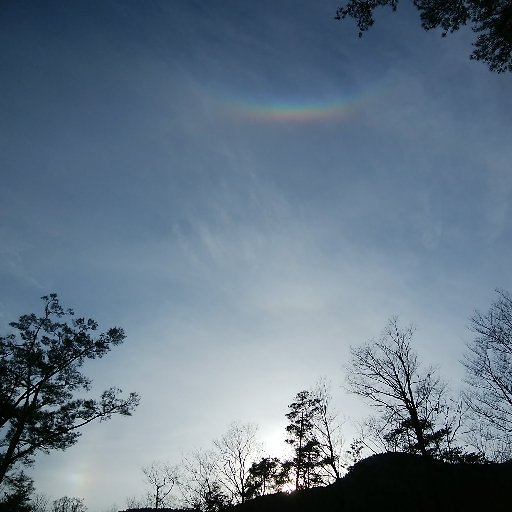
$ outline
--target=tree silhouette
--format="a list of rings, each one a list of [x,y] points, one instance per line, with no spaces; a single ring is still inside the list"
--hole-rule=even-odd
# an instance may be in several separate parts
[[[253,462],[249,470],[249,474],[246,485],[248,498],[252,498],[281,491],[283,487],[288,481],[288,476],[283,469],[282,461],[275,457],[262,457],[258,462]]]
[[[448,453],[454,450],[454,436],[458,427],[457,420],[457,411],[453,414],[446,399],[446,386],[437,376],[434,368],[422,368],[416,354],[412,349],[411,344],[414,331],[412,327],[400,328],[396,319],[391,319],[379,340],[359,347],[351,348],[352,359],[348,368],[347,378],[348,390],[363,397],[381,412],[382,437],[385,443],[404,451],[420,453],[424,456],[449,457]]]
[[[70,497],[64,496],[54,501],[52,507],[52,512],[86,512],[87,508],[84,503],[83,499],[74,497]]]
[[[30,502],[31,508],[31,512],[48,512],[50,499],[46,494],[42,493],[35,493],[31,498]],[[116,512],[118,511],[113,511]]]
[[[249,469],[253,461],[259,450],[259,444],[256,437],[257,427],[252,424],[246,424],[232,423],[226,433],[219,439],[214,441],[218,456],[217,459],[218,470],[220,478],[231,495],[232,501],[244,503],[247,498],[247,479],[249,475]]]
[[[331,481],[340,479],[342,470],[341,453],[343,442],[343,438],[340,431],[341,427],[337,413],[333,410],[332,403],[332,399],[329,385],[325,379],[320,379],[310,393],[316,402],[315,413],[313,417],[313,426],[316,438],[318,442],[318,448],[322,458],[322,467],[326,474],[327,480]]]
[[[170,501],[170,494],[174,487],[177,481],[177,470],[168,464],[160,461],[155,461],[150,466],[146,466],[142,468],[147,483],[151,489],[148,495],[148,505],[156,510],[160,509],[169,505]]]
[[[441,28],[443,37],[465,25],[470,25],[472,31],[478,34],[470,58],[487,63],[491,71],[500,73],[512,70],[512,2],[508,0],[449,0],[443,1],[421,0],[414,0],[413,4],[418,9],[422,26],[426,30]],[[350,17],[356,20],[360,36],[375,23],[374,12],[377,7],[387,6],[396,11],[398,4],[398,0],[350,0],[337,10],[335,18],[341,20]]]
[[[475,312],[471,320],[471,328],[477,337],[468,345],[468,349],[463,361],[467,371],[466,381],[469,389],[465,396],[468,404],[477,417],[477,422],[487,425],[497,437],[502,438],[502,448],[508,445],[509,452],[512,439],[512,298],[510,294],[498,289],[498,298],[492,304],[487,313]]]
[[[1,489],[2,494],[0,497],[0,512],[37,512],[31,501],[31,496],[34,490],[33,481],[23,471],[16,473],[7,475],[2,484]]]
[[[225,492],[218,473],[218,467],[217,454],[211,450],[197,450],[190,455],[184,458],[181,464],[178,484],[181,495],[181,499],[185,506],[194,509],[199,509],[205,512],[216,512],[225,508],[230,504],[230,500]]]
[[[321,482],[321,476],[318,472],[318,468],[322,466],[323,462],[319,446],[319,441],[315,434],[315,418],[317,414],[320,403],[319,399],[312,395],[311,391],[301,391],[296,396],[294,402],[289,405],[289,411],[285,417],[291,422],[285,427],[288,434],[286,441],[294,450],[294,457],[290,462],[290,466],[295,476],[295,488],[298,489],[308,488],[317,485]]]
[[[16,464],[31,464],[35,453],[39,451],[48,452],[54,449],[64,450],[77,442],[82,427],[96,419],[107,420],[114,414],[129,415],[138,404],[139,396],[133,392],[126,398],[120,398],[121,389],[113,388],[104,391],[99,400],[75,398],[76,390],[90,390],[90,381],[79,371],[85,360],[103,357],[113,347],[122,343],[126,335],[121,328],[116,327],[96,336],[97,323],[92,319],[73,318],[74,312],[69,309],[65,311],[60,305],[56,293],[43,297],[44,311],[41,317],[31,314],[21,316],[19,320],[9,325],[18,332],[0,338],[0,479],[0,484]]]

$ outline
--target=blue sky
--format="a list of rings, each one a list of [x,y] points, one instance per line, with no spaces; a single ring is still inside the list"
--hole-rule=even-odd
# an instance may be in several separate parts
[[[34,471],[37,488],[55,498],[65,494],[84,497],[90,511],[102,512],[115,503],[123,509],[126,497],[143,492],[141,466],[159,458],[177,462],[183,452],[206,446],[235,420],[257,422],[268,451],[277,450],[283,436],[286,408],[295,394],[325,375],[331,380],[338,408],[355,421],[368,411],[341,389],[348,348],[378,335],[392,314],[417,325],[416,346],[426,362],[436,364],[455,388],[463,375],[459,362],[470,335],[466,325],[474,308],[487,309],[496,287],[511,289],[512,223],[511,77],[490,73],[484,64],[469,61],[472,34],[467,30],[447,37],[421,31],[415,12],[406,6],[394,14],[382,10],[373,29],[359,40],[354,23],[333,21],[338,2],[291,1],[143,2],[110,0],[99,2],[3,2],[0,17],[0,159],[2,179],[0,190],[0,327],[22,314],[38,310],[40,296],[57,291],[63,304],[99,321],[101,327],[123,325],[128,336],[124,345],[86,368],[98,391],[112,384],[141,393],[142,404],[132,418],[120,418],[89,428],[74,448],[38,458]]]

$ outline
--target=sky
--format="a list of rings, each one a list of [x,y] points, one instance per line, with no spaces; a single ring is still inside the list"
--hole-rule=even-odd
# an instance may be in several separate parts
[[[395,14],[382,9],[373,28],[359,40],[355,23],[334,21],[338,1],[290,0],[235,1],[3,1],[0,8],[0,330],[4,335],[20,314],[40,311],[40,296],[53,292],[79,315],[96,319],[103,330],[115,325],[124,327],[128,339],[104,358],[85,366],[95,394],[112,385],[141,394],[141,404],[134,415],[88,426],[74,448],[37,457],[32,473],[38,490],[55,499],[63,495],[83,497],[90,512],[126,508],[126,498],[145,493],[141,467],[159,459],[176,463],[190,450],[209,447],[234,421],[256,423],[268,454],[282,453],[287,407],[297,392],[311,387],[321,376],[331,380],[334,402],[349,426],[370,411],[343,388],[349,348],[378,337],[391,315],[416,326],[415,347],[425,363],[437,365],[443,378],[456,390],[464,376],[460,362],[471,333],[467,328],[472,311],[488,309],[498,288],[512,290],[511,76],[491,73],[484,64],[469,60],[473,34],[467,29],[442,39],[439,32],[424,32],[413,9],[404,4]]]

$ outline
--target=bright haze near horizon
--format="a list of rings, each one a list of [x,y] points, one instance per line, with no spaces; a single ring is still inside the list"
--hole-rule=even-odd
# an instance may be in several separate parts
[[[484,64],[469,60],[473,35],[468,28],[447,37],[421,29],[416,11],[406,5],[378,12],[376,25],[359,40],[353,21],[335,22],[336,1],[104,1],[99,2],[11,1],[0,6],[0,235],[0,333],[9,333],[8,323],[24,313],[41,312],[40,296],[56,291],[63,305],[98,321],[102,330],[118,324],[126,330],[127,341],[103,359],[86,364],[85,373],[93,379],[95,394],[112,385],[141,394],[141,404],[133,416],[88,426],[74,448],[37,457],[32,473],[38,490],[54,499],[65,495],[82,497],[91,512],[125,508],[127,497],[145,493],[140,467],[158,459],[178,463],[184,453],[207,447],[235,421],[256,423],[269,455],[284,453],[285,413],[295,394],[325,376],[330,380],[337,409],[355,423],[370,410],[342,388],[349,347],[378,336],[391,315],[416,326],[415,347],[426,364],[434,364],[455,390],[464,379],[460,361],[470,335],[468,320],[475,308],[487,310],[497,288],[512,290],[512,212],[511,75],[491,73]]]

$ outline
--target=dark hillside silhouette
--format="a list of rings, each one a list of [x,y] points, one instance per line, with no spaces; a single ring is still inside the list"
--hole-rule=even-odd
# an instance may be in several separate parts
[[[144,507],[140,508],[132,508],[120,512],[151,512],[155,510],[159,510],[161,512],[200,512],[200,510],[196,509],[188,509],[163,507],[157,508],[159,509]]]
[[[330,511],[349,512],[384,511],[403,512],[446,510],[468,511],[499,510],[501,506],[510,505],[509,486],[512,476],[512,462],[497,464],[450,464],[433,460],[427,460],[421,456],[402,453],[386,453],[372,456],[357,463],[346,477],[329,486],[302,490],[288,495],[283,493],[260,497],[233,508],[237,512],[326,512]]]

